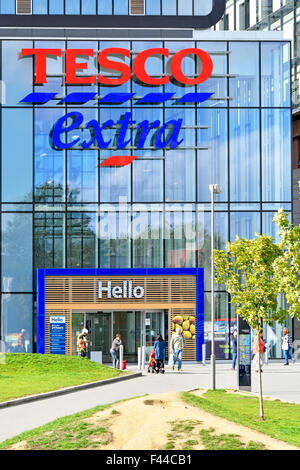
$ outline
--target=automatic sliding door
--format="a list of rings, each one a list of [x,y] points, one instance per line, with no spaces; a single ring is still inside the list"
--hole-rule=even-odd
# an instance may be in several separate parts
[[[121,334],[122,342],[124,348],[124,358],[129,362],[137,362],[137,350],[141,345],[141,312],[131,311],[118,311],[113,313],[113,334],[114,338],[117,333]]]

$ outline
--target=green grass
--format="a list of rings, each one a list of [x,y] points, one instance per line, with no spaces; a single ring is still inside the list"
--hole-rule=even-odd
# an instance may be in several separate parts
[[[219,435],[215,434],[215,430],[212,428],[201,430],[199,434],[204,445],[206,450],[264,450],[265,446],[261,443],[250,441],[246,446],[239,438],[240,436],[232,434],[223,434],[223,433]]]
[[[226,393],[225,390],[217,390],[213,391],[208,391],[200,397],[184,391],[181,396],[185,402],[198,407],[210,413],[228,420],[245,426],[290,444],[300,447],[300,405],[286,403],[279,400],[264,400],[265,417],[265,421],[259,421],[259,405],[258,398],[250,396],[241,395],[237,393]]]
[[[105,409],[110,408],[118,403],[125,401],[129,401],[141,397],[136,397],[118,401],[110,404],[98,406],[91,409],[74,414],[61,418],[55,420],[42,426],[26,432],[0,443],[0,450],[6,449],[22,441],[26,441],[26,450],[75,450],[103,448],[110,442],[112,436],[109,430],[110,419],[103,419],[100,426],[95,424],[85,422],[84,420]],[[93,440],[96,436],[96,442]]]
[[[87,359],[74,356],[44,355],[36,354],[14,354],[10,353],[5,355],[5,363],[0,365],[0,402],[25,396],[40,393],[47,392],[74,385],[77,385],[111,378],[126,374],[126,372],[122,372],[115,369],[92,362]]]

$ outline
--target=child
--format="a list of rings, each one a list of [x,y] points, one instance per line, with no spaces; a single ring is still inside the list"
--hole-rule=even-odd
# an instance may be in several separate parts
[[[155,356],[155,350],[153,350],[149,358],[148,373],[150,373],[151,369],[153,374],[155,371],[155,363],[156,365]]]

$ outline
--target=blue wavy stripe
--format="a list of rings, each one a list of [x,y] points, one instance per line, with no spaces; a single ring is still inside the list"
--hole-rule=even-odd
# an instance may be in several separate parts
[[[56,93],[45,93],[35,92],[37,93],[32,93],[28,94],[25,98],[21,100],[21,102],[28,103],[40,103],[40,104],[49,102],[50,101],[58,94]]]
[[[82,104],[83,104],[93,99],[97,94],[96,92],[75,92],[68,94],[64,99],[59,102],[62,103]]]
[[[215,93],[188,93],[177,100],[177,103],[200,103],[205,101],[211,97]]]
[[[167,101],[173,96],[176,94],[174,93],[149,93],[139,100],[137,103],[138,104],[146,103],[149,104],[163,103]]]
[[[105,103],[109,104],[114,103],[121,104],[126,102],[130,100],[135,94],[136,93],[109,93],[104,97],[99,100],[100,103]]]

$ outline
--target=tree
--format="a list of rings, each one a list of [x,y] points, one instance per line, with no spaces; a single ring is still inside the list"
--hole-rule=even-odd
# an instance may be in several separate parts
[[[274,220],[278,226],[280,239],[279,245],[282,250],[282,255],[275,260],[274,264],[274,268],[281,292],[285,294],[289,307],[288,312],[291,317],[300,319],[300,225],[294,226],[289,222],[287,213],[285,213],[283,209],[279,209],[274,218]]]
[[[272,237],[264,235],[260,236],[257,233],[255,238],[251,240],[236,237],[236,241],[232,243],[227,243],[227,247],[226,251],[220,250],[214,250],[214,261],[216,272],[216,281],[220,284],[224,284],[227,290],[231,295],[231,303],[236,304],[236,313],[248,322],[250,326],[256,333],[258,343],[258,363],[259,387],[260,419],[264,419],[261,369],[260,336],[263,321],[268,324],[272,324],[276,320],[282,322],[286,316],[286,312],[278,308],[277,302],[278,296],[278,281],[275,276],[274,265],[275,260],[282,255],[282,250],[274,241]]]

